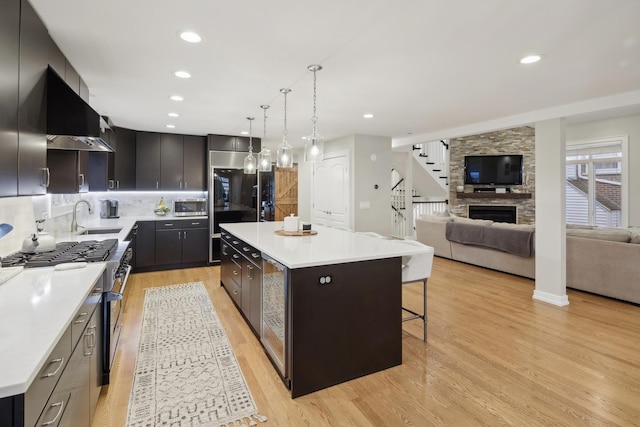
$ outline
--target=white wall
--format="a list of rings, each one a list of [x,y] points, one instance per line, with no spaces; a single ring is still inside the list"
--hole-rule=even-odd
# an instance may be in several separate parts
[[[629,139],[629,204],[628,211],[629,225],[634,226],[640,226],[640,114],[622,117],[588,122],[576,124],[568,124],[566,127],[566,141],[574,141],[624,135],[628,135]]]
[[[391,171],[392,165],[391,138],[386,137],[363,135],[356,135],[353,159],[354,192],[352,196],[354,211],[354,219],[353,230],[358,231],[372,231],[387,236],[391,236]]]
[[[391,198],[390,194],[391,178],[391,138],[386,137],[363,135],[350,135],[340,138],[325,142],[324,152],[328,153],[347,150],[350,154],[351,198],[352,202],[351,206],[353,222],[352,227],[355,231],[373,231],[387,236],[391,235]],[[312,188],[312,165],[301,162],[299,166],[299,189],[298,193],[299,215],[302,220],[310,220],[310,212]],[[369,203],[369,208],[360,208],[360,202]],[[373,154],[376,160],[371,161]],[[373,188],[377,183],[378,189]]]

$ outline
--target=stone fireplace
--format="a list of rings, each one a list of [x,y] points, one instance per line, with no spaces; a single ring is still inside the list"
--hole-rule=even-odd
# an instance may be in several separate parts
[[[468,217],[474,219],[488,219],[497,222],[517,223],[517,206],[485,205],[468,205]]]

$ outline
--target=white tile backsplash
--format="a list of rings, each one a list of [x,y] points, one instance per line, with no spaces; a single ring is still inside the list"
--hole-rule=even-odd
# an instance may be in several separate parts
[[[77,211],[77,222],[81,225],[92,219],[98,219],[100,215],[100,199],[115,199],[119,201],[119,216],[150,216],[162,196],[166,205],[172,208],[172,202],[174,198],[207,198],[207,192],[203,191],[195,192],[93,192],[81,194],[63,195],[49,195],[0,198],[0,223],[8,223],[14,227],[10,233],[0,239],[0,257],[21,250],[23,240],[36,230],[35,220],[45,217],[44,230],[53,236],[69,231],[72,219],[72,207],[79,199],[84,199],[90,202],[93,208],[90,214],[85,204],[79,205]]]

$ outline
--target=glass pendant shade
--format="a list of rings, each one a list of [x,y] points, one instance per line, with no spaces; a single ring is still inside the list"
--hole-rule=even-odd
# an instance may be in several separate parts
[[[252,151],[249,151],[249,154],[245,157],[244,162],[244,173],[247,174],[255,174],[257,169],[257,162],[255,156],[253,156]]]
[[[272,168],[271,150],[266,147],[267,135],[267,110],[271,107],[265,104],[260,106],[263,111],[263,133],[262,148],[259,154],[258,159],[258,170],[261,172],[270,172]]]
[[[272,167],[272,163],[271,152],[268,148],[264,147],[263,147],[261,152],[259,154],[259,159],[258,163],[260,172],[270,172]]]
[[[307,137],[307,141],[305,144],[304,158],[305,162],[322,162],[323,160],[324,139],[320,134],[316,134],[314,138],[314,135]]]
[[[277,167],[282,168],[293,168],[293,148],[286,140],[282,140],[284,141],[278,146],[277,153]]]
[[[257,168],[257,161],[252,151],[253,150],[252,143],[252,121],[255,119],[252,117],[247,117],[247,120],[249,120],[249,151],[247,155],[244,160],[244,174],[256,174]]]
[[[323,70],[321,65],[311,65],[307,68],[313,72],[313,114],[311,119],[312,123],[312,134],[307,138],[307,142],[305,144],[304,158],[305,162],[322,162],[323,160],[324,139],[317,131],[317,124],[318,118],[316,113],[317,87],[317,80],[316,75],[317,71]]]
[[[276,166],[280,168],[293,168],[293,147],[288,143],[287,138],[287,95],[292,89],[284,88],[279,90],[284,96],[284,126],[282,143],[277,147]]]

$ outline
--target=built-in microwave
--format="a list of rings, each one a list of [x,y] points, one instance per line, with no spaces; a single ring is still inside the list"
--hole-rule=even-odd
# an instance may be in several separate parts
[[[207,216],[207,207],[208,203],[206,198],[182,198],[180,199],[174,199],[173,204],[173,210],[174,216]]]

